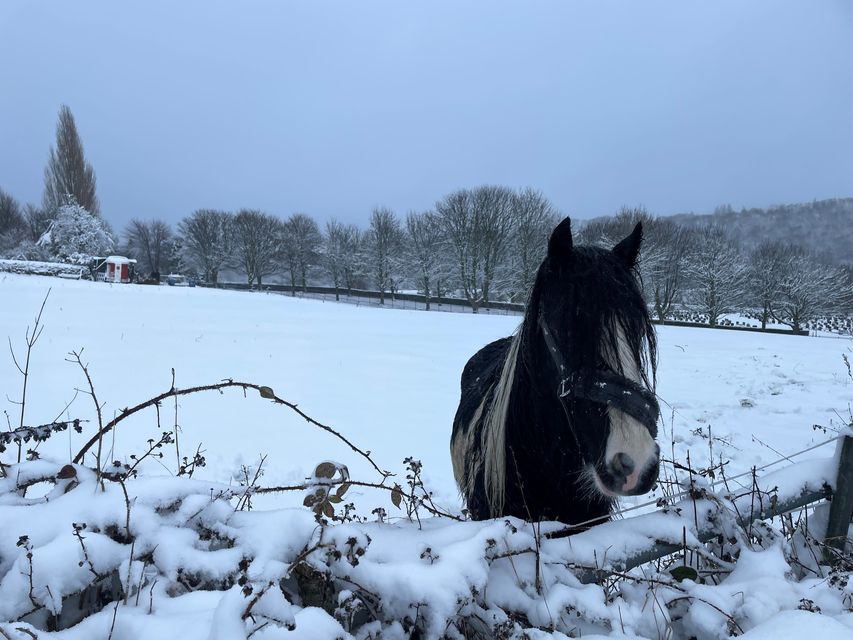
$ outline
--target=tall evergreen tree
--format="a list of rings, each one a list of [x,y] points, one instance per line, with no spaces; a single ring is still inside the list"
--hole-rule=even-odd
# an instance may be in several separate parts
[[[99,203],[96,193],[96,178],[93,168],[85,159],[83,148],[72,113],[67,105],[61,105],[56,130],[56,147],[51,147],[48,163],[44,172],[44,184],[43,209],[52,213],[60,207],[71,202],[68,196],[72,196],[75,202],[93,215],[100,215]]]

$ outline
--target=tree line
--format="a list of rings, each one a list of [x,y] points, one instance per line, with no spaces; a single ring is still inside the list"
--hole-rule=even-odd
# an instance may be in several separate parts
[[[165,269],[190,271],[206,283],[217,283],[224,272],[241,274],[249,285],[260,287],[271,277],[283,278],[295,289],[313,284],[329,284],[340,292],[369,288],[379,291],[381,304],[387,297],[405,289],[417,289],[429,299],[449,294],[462,295],[475,311],[492,300],[523,301],[532,284],[535,271],[544,256],[548,235],[560,218],[554,207],[541,193],[533,189],[513,190],[507,187],[487,185],[456,191],[438,201],[432,211],[410,212],[402,219],[387,207],[375,207],[365,228],[331,218],[322,228],[309,214],[296,213],[284,219],[262,211],[247,208],[234,212],[200,208],[179,222],[173,231],[163,220],[132,220],[125,234],[126,249],[145,272],[161,272]]]
[[[457,190],[439,199],[430,211],[410,212],[401,218],[385,206],[373,209],[366,228],[332,219],[322,227],[311,216],[298,212],[284,219],[257,209],[232,211],[197,209],[173,227],[162,219],[133,219],[120,235],[100,216],[93,168],[86,160],[71,111],[64,105],[58,117],[55,146],[51,147],[44,175],[45,186],[42,204],[22,206],[0,188],[0,256],[87,264],[92,257],[119,251],[137,260],[139,274],[158,278],[161,273],[182,272],[214,285],[226,277],[242,276],[249,285],[259,287],[272,278],[286,279],[295,290],[312,284],[331,285],[338,292],[369,288],[379,292],[380,302],[402,290],[416,290],[426,297],[427,309],[433,297],[462,297],[474,311],[494,301],[524,302],[546,251],[548,236],[562,216],[542,193],[530,188],[515,190],[495,184]],[[714,327],[727,313],[753,314],[764,328],[772,321],[800,329],[814,317],[835,313],[851,313],[851,271],[792,241],[755,242],[751,237],[742,251],[737,240],[720,224],[682,225],[672,219],[655,217],[642,208],[623,208],[613,216],[578,225],[577,243],[612,247],[642,221],[644,228],[644,242],[638,267],[644,294],[656,318],[664,322],[685,309],[693,310]]]
[[[725,314],[738,314],[756,317],[764,330],[770,322],[786,325],[797,331],[802,330],[810,320],[826,315],[853,313],[853,270],[804,247],[795,240],[750,241],[751,248],[742,250],[740,241],[722,225],[713,222],[693,227],[684,226],[668,218],[655,218],[642,208],[624,208],[614,216],[589,223],[581,231],[580,240],[591,244],[610,245],[625,236],[638,221],[644,224],[644,240],[638,267],[645,297],[657,319],[663,321],[672,318],[678,308],[696,310],[710,326],[716,326]]]

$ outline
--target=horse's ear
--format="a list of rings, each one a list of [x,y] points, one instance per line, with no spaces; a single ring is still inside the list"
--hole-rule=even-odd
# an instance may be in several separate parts
[[[633,267],[636,263],[640,248],[642,237],[642,222],[638,222],[631,234],[619,243],[613,249],[613,253],[623,261],[629,268]]]
[[[571,224],[570,217],[566,217],[553,231],[549,241],[548,250],[548,256],[558,258],[567,258],[571,255],[573,247]]]

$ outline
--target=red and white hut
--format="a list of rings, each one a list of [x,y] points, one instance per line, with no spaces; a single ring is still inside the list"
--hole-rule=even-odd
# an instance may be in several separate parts
[[[123,256],[110,256],[105,259],[106,269],[104,277],[104,282],[125,283],[130,283],[132,276],[132,265],[137,261]]]

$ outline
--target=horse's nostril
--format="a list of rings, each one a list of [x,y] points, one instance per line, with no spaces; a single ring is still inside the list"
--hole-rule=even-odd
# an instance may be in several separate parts
[[[623,479],[628,477],[634,470],[636,466],[632,458],[626,454],[621,452],[616,454],[615,454],[610,463],[611,472],[615,475]]]

